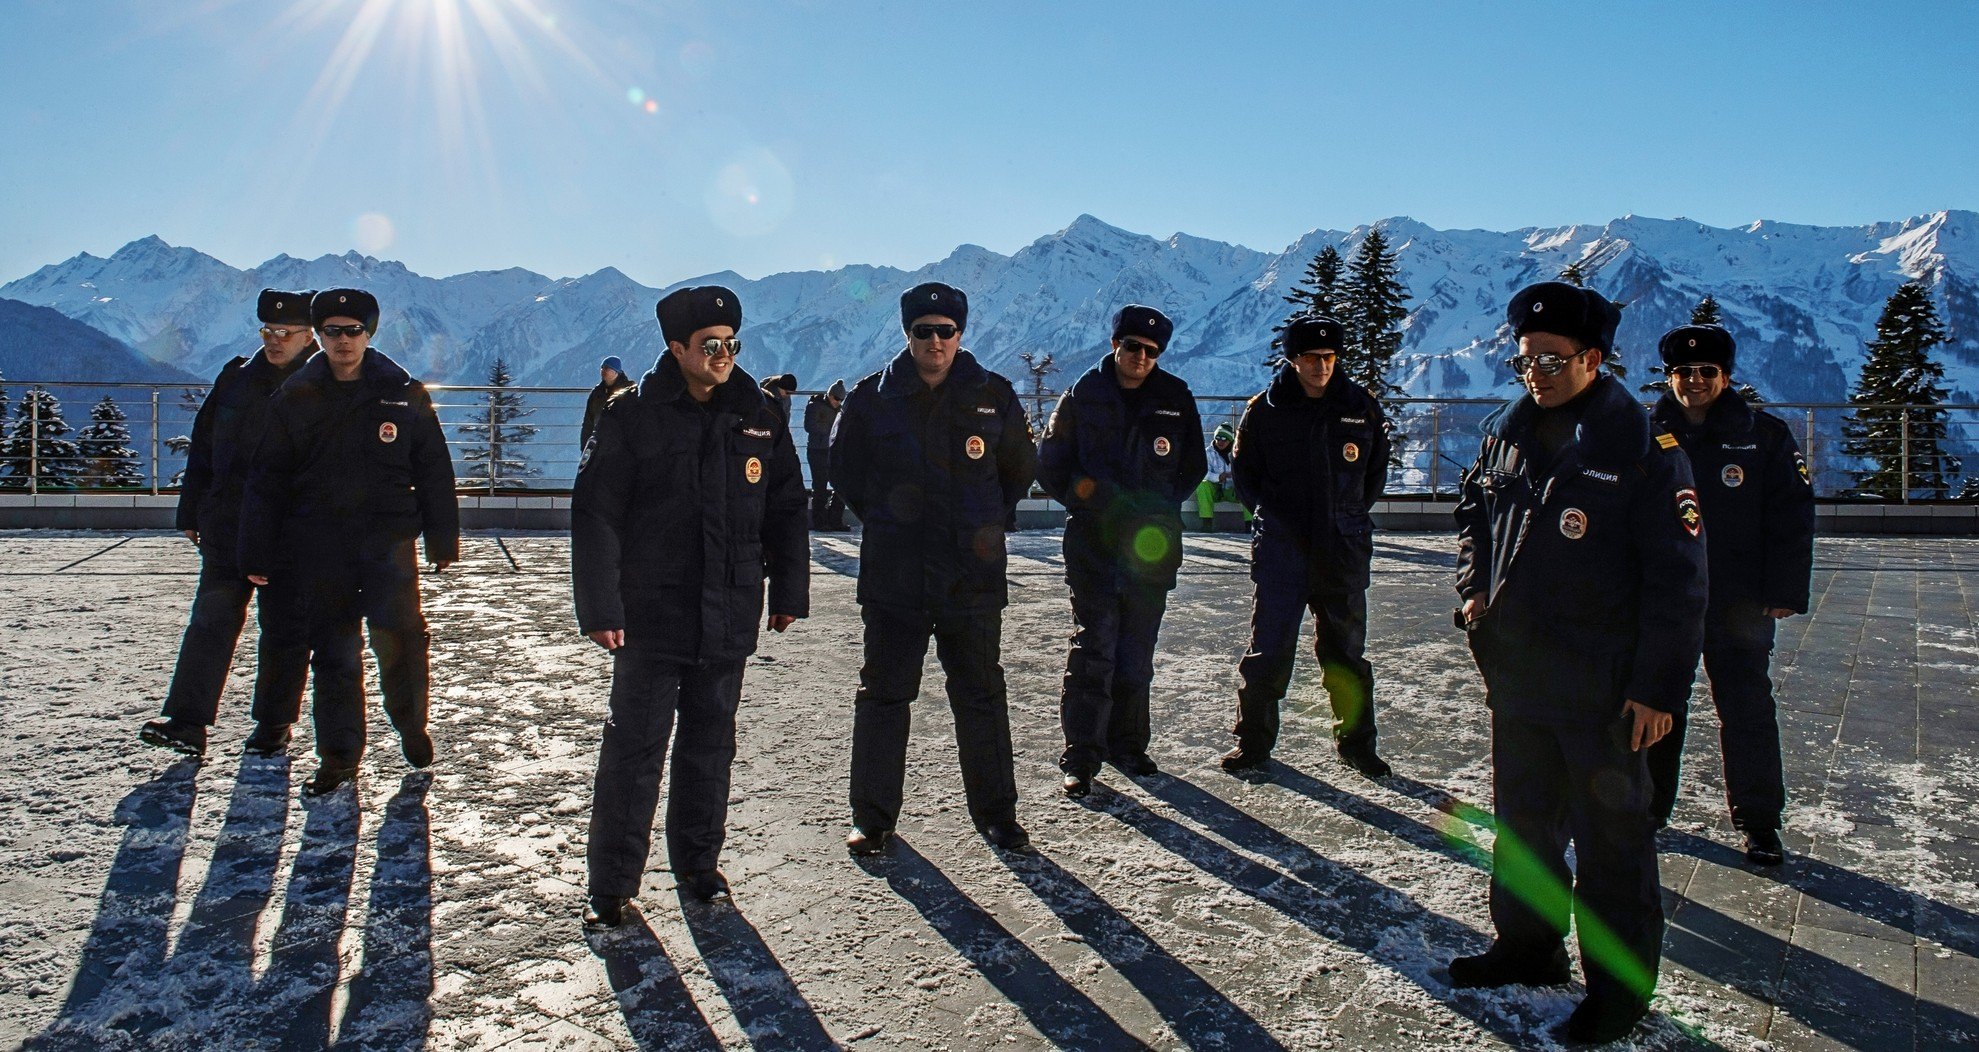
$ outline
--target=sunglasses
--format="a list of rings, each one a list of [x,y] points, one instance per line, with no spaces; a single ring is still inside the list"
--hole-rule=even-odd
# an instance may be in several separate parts
[[[1337,359],[1337,352],[1331,351],[1310,351],[1294,356],[1294,360],[1309,359],[1321,364],[1331,364]]]
[[[262,336],[272,337],[276,339],[285,339],[291,335],[300,332],[306,332],[306,329],[300,329],[283,327],[263,326],[258,330]]]
[[[948,340],[957,335],[961,330],[958,326],[950,324],[916,324],[911,327],[910,332],[915,339],[926,340],[933,339]]]
[[[1515,374],[1523,375],[1529,371],[1534,371],[1542,375],[1550,376],[1555,375],[1562,371],[1568,362],[1585,354],[1593,348],[1584,348],[1569,355],[1540,354],[1535,356],[1517,355],[1505,360],[1505,364],[1511,368]]]
[[[318,331],[327,337],[346,337],[355,338],[368,332],[364,325],[357,324],[349,325],[326,325],[319,327]]]
[[[1153,344],[1122,338],[1119,343],[1116,353],[1138,353],[1151,359],[1159,357],[1164,352],[1162,348]]]
[[[713,338],[708,338],[701,343],[700,348],[705,357],[712,358],[724,355],[731,357],[737,356],[742,348],[742,340],[738,337],[732,337],[727,339]]]
[[[1714,380],[1720,377],[1722,370],[1717,365],[1706,364],[1702,365],[1678,365],[1666,367],[1665,374],[1672,378]]]

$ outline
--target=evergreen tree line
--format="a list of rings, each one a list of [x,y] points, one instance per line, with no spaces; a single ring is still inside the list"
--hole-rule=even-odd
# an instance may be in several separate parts
[[[7,389],[0,385],[0,490],[65,490],[79,488],[137,488],[148,483],[141,454],[133,447],[127,414],[108,394],[92,407],[90,423],[77,432],[66,420],[60,402],[52,392],[38,386],[24,393],[17,404],[10,404]],[[460,480],[462,487],[512,486],[541,476],[542,471],[527,458],[525,447],[539,429],[522,421],[534,413],[521,393],[511,390],[515,378],[504,360],[498,358],[490,369],[488,385],[495,388],[454,431],[468,442],[457,451],[465,467]],[[182,390],[178,408],[189,428],[207,392],[204,388]],[[191,445],[190,435],[180,434],[161,440],[172,454],[184,457]],[[169,486],[182,484],[183,469],[170,476]]]

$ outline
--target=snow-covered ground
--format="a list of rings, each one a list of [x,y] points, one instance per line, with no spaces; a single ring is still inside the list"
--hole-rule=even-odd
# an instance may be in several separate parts
[[[1486,944],[1484,830],[1462,820],[1461,801],[1489,806],[1486,721],[1472,665],[1449,621],[1449,538],[1415,533],[1380,536],[1370,632],[1384,749],[1400,777],[1371,784],[1333,759],[1309,659],[1301,664],[1272,776],[1244,781],[1220,772],[1250,594],[1242,539],[1193,536],[1157,664],[1155,754],[1166,774],[1136,782],[1110,772],[1085,804],[1057,795],[1057,695],[1070,619],[1052,533],[1015,537],[1005,645],[1023,816],[1042,853],[1001,859],[969,829],[939,672],[931,666],[912,744],[902,842],[888,859],[857,864],[843,853],[847,743],[859,650],[854,541],[816,541],[813,618],[766,642],[748,670],[725,866],[737,892],[730,906],[683,905],[673,893],[659,838],[637,924],[588,942],[578,926],[590,781],[609,674],[607,657],[573,632],[563,537],[471,536],[463,564],[424,586],[435,638],[433,725],[442,760],[430,774],[410,775],[381,719],[358,791],[303,806],[294,789],[313,767],[305,725],[288,762],[241,759],[251,660],[238,661],[206,763],[196,766],[135,742],[162,695],[196,577],[194,552],[177,536],[15,533],[0,541],[0,1044],[45,1048],[1000,1048],[1543,1048],[1580,991],[1452,992],[1440,966]],[[1670,930],[1656,1018],[1634,1048],[1955,1048],[1979,1044],[1979,637],[1974,636],[1979,541],[1845,539],[1820,543],[1814,614],[1785,624],[1776,661],[1788,754],[1790,863],[1778,874],[1747,868],[1722,813],[1714,719],[1699,693],[1680,817],[1662,856]]]

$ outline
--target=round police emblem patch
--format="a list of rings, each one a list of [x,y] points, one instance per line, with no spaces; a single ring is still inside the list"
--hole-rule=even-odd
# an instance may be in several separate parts
[[[981,459],[986,453],[986,444],[981,436],[972,435],[967,440],[965,447],[965,452],[968,457],[973,460]]]
[[[1579,540],[1586,535],[1588,524],[1587,516],[1581,509],[1569,507],[1562,512],[1559,521],[1559,529],[1562,535],[1570,540]]]
[[[1163,436],[1154,438],[1153,449],[1156,455],[1164,457],[1170,454],[1172,447],[1170,441],[1167,437]]]
[[[394,442],[398,436],[398,429],[394,423],[388,421],[380,424],[378,434],[380,441],[388,444]]]
[[[1344,459],[1349,463],[1357,462],[1360,456],[1361,451],[1357,444],[1352,442],[1346,442],[1342,448],[1342,454]]]
[[[1720,475],[1721,481],[1727,488],[1736,488],[1742,485],[1745,479],[1744,469],[1738,464],[1728,464],[1723,467]]]
[[[746,481],[752,484],[760,483],[763,473],[763,468],[761,460],[755,457],[749,457],[745,465],[744,472]]]

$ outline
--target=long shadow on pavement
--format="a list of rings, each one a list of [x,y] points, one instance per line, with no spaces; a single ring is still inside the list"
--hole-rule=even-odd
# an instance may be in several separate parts
[[[115,819],[126,826],[100,896],[97,912],[68,993],[55,1021],[42,1033],[24,1042],[24,1049],[95,1049],[116,1043],[131,1026],[153,1031],[168,1021],[146,1005],[139,986],[162,967],[196,791],[197,761],[180,760],[127,794],[116,807]]]
[[[388,803],[377,837],[376,862],[371,881],[361,969],[350,983],[347,1006],[339,1027],[339,1047],[374,1049],[416,1049],[424,1047],[432,1013],[430,999],[434,984],[432,946],[433,884],[430,850],[430,822],[425,800],[432,781],[429,772],[417,772],[404,776],[400,789]]]
[[[1928,1047],[1927,1034],[1944,1034],[1979,1043],[1979,1017],[1914,996],[1826,957],[1789,945],[1773,935],[1682,896],[1663,946],[1665,958],[1756,1000],[1772,1004],[1838,1043],[1865,1050],[1889,1046],[1891,1018],[1913,1020],[1921,1047]],[[1449,835],[1384,806],[1325,783],[1297,769],[1274,762],[1272,780],[1283,787],[1390,834],[1422,850],[1438,853],[1489,874],[1490,856],[1460,836]],[[1441,789],[1397,776],[1387,781],[1407,794],[1451,815],[1453,826],[1464,821],[1454,813],[1485,814]],[[1782,976],[1807,997],[1783,997]]]
[[[587,934],[586,940],[594,954],[600,958],[631,1038],[644,1052],[688,1052],[694,1050],[720,1051],[723,1047],[685,985],[678,970],[644,918],[634,914],[615,931]]]
[[[1347,866],[1333,862],[1245,812],[1185,780],[1158,774],[1139,783],[1153,795],[1231,842],[1285,865],[1291,877],[1231,850],[1124,795],[1111,793],[1085,798],[1087,807],[1113,816],[1181,858],[1329,940],[1357,951],[1414,983],[1454,1011],[1512,1046],[1521,1047],[1550,1023],[1522,1002],[1508,1002],[1491,995],[1454,996],[1447,983],[1433,975],[1430,956],[1398,956],[1393,946],[1426,945],[1434,956],[1481,950],[1482,934],[1456,919],[1436,913]]]
[[[1041,853],[1034,856],[999,855],[1000,860],[1091,949],[1105,959],[1117,973],[1145,996],[1184,1044],[1195,1049],[1282,1050],[1284,1046],[1247,1013],[1166,950],[1072,874]]]
[[[681,911],[699,952],[747,1037],[758,1048],[825,1050],[838,1048],[807,1001],[749,920],[731,902],[707,904],[682,895]]]
[[[352,785],[307,803],[308,812],[287,889],[287,899],[274,936],[271,962],[252,993],[260,1017],[241,1039],[260,1038],[282,1048],[319,1048],[328,1044],[332,1031],[332,1012],[341,972],[339,946],[347,923],[362,814]]]
[[[952,883],[942,871],[896,835],[888,855],[856,860],[867,873],[884,878],[895,893],[916,907],[925,920],[1049,1040],[1058,1047],[1082,1049],[1145,1049],[1145,1044],[1128,1033],[1115,1020]]]

